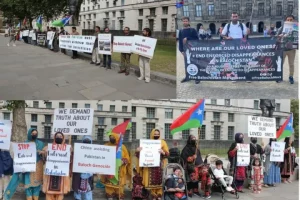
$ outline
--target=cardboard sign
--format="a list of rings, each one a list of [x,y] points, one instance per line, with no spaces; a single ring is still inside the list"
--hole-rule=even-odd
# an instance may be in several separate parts
[[[80,52],[92,53],[96,37],[97,36],[92,36],[74,35],[60,35],[59,38],[59,47],[65,49],[72,50]]]
[[[29,30],[24,30],[22,36],[27,37],[29,36]]]
[[[14,172],[16,173],[31,172],[35,172],[36,170],[36,158],[37,154],[36,149],[36,144],[32,142],[28,143],[13,143],[14,161]]]
[[[161,140],[140,140],[140,147],[142,147],[142,150],[140,151],[139,164],[140,167],[159,167],[160,165],[160,155],[159,151],[161,148]]]
[[[248,144],[242,144],[238,143],[237,146],[238,147],[237,154],[237,166],[248,166],[250,162],[250,145]]]
[[[288,34],[292,32],[293,31],[298,31],[298,22],[284,22],[283,31],[284,34]]]
[[[70,151],[71,145],[65,145],[67,144],[62,145],[56,144],[48,144],[48,152],[47,156],[46,165],[44,173],[45,175],[62,176],[69,176],[70,162]]]
[[[38,34],[37,37],[37,44],[40,46],[45,46],[46,38],[46,34]]]
[[[53,31],[48,31],[47,34],[47,40],[51,40],[50,39],[53,33]]]
[[[32,36],[32,40],[35,41],[36,39],[36,33],[33,33]]]
[[[0,149],[7,150],[11,149],[10,148],[11,134],[12,130],[12,126],[11,121],[7,120],[0,120]]]
[[[154,54],[155,49],[156,47],[157,39],[148,37],[146,37],[135,35],[133,39],[133,45],[131,51],[132,52],[139,55],[152,59]]]
[[[84,173],[102,174],[109,175],[115,175],[116,167],[116,147],[112,146],[98,145],[92,144],[76,143],[75,142],[74,147],[73,171],[73,172]]]
[[[274,118],[263,117],[253,116],[248,116],[248,135],[249,137],[268,138],[276,138],[276,119]]]
[[[112,44],[111,38],[111,34],[98,34],[98,50],[99,54],[111,55],[112,47],[111,42]]]
[[[92,133],[93,122],[94,110],[89,108],[73,108],[71,109],[55,109],[54,116],[53,129],[52,134],[56,133],[57,132],[61,132],[65,134],[66,135],[91,135]]]
[[[29,37],[32,37],[33,33],[33,30],[29,31]]]
[[[284,160],[284,154],[285,142],[272,142],[271,148],[270,159],[271,162],[283,162]]]
[[[113,52],[124,53],[131,53],[131,51],[133,44],[133,38],[135,37],[131,36],[114,36],[113,45]]]
[[[54,39],[54,36],[55,36],[55,32],[53,32],[51,31],[50,38],[49,38],[49,43],[47,44],[52,45]],[[48,40],[48,37],[47,37],[47,40]],[[48,35],[47,35],[48,36]]]

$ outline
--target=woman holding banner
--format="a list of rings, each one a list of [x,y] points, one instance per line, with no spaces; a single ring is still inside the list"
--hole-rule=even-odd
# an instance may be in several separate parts
[[[38,200],[41,188],[41,186],[43,182],[43,164],[44,164],[42,159],[41,152],[44,147],[44,143],[37,139],[38,135],[38,133],[36,129],[32,128],[28,130],[26,143],[30,142],[34,142],[36,145],[36,154],[37,152],[36,159],[36,171],[34,172],[18,173],[14,173],[10,182],[5,192],[5,199],[8,200],[12,198],[19,184],[21,183],[25,185],[25,191],[27,200]]]
[[[150,167],[152,168],[146,167],[139,167],[139,154],[142,149],[141,147],[138,147],[136,151],[137,163],[137,165],[136,165],[138,173],[142,176],[143,180],[143,184],[145,188],[150,190],[153,200],[161,200],[163,195],[162,184],[163,169],[166,167],[167,163],[167,159],[166,159],[169,155],[169,149],[167,143],[163,140],[161,140],[161,147],[160,151],[161,157],[160,156],[161,162],[160,167]],[[159,140],[160,138],[160,131],[157,129],[153,129],[150,135],[150,139],[155,140]]]
[[[290,179],[290,175],[293,175],[294,169],[292,159],[291,148],[292,150],[291,141],[290,137],[286,137],[284,141],[285,143],[284,158],[284,162],[281,163],[281,174],[282,182],[285,183],[291,183]]]

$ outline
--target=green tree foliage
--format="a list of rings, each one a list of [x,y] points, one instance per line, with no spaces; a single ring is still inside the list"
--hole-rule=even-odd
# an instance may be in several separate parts
[[[299,100],[292,99],[291,102],[291,111],[293,114],[294,119],[293,120],[293,126],[295,133],[294,132],[295,136],[295,139],[299,140]]]

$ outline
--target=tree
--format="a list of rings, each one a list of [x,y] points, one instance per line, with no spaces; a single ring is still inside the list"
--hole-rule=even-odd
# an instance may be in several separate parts
[[[292,99],[291,102],[291,111],[293,114],[293,127],[295,132],[294,133],[295,139],[299,140],[299,100]]]
[[[25,109],[27,106],[27,105],[24,100],[8,100],[6,106],[4,107],[13,112],[13,118],[12,131],[12,135],[11,140],[14,142],[24,142],[26,139],[27,141],[27,128],[25,116]]]

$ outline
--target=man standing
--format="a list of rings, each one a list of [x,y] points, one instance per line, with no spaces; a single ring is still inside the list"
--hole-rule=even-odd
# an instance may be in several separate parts
[[[117,73],[125,73],[126,77],[127,76],[129,75],[130,65],[130,60],[131,54],[129,53],[121,53],[121,60],[120,71]],[[129,27],[125,27],[124,30],[124,36],[130,36],[130,31]]]
[[[10,44],[13,40],[13,46],[16,46],[15,42],[16,38],[15,40],[16,34],[16,32],[13,26],[9,25],[8,32],[9,37],[9,41],[7,45],[8,46],[10,46]]]
[[[71,35],[78,35],[80,34],[76,31],[76,27],[72,27],[72,31]],[[72,58],[74,59],[78,58],[78,53],[77,55],[78,52],[74,50],[72,50],[73,55]]]
[[[67,35],[68,34],[67,31],[64,30],[64,27],[61,27],[61,29],[59,35]],[[62,53],[66,54],[66,49],[61,49],[61,51]]]
[[[96,39],[94,45],[92,56],[92,60],[90,64],[96,64],[96,66],[99,66],[101,62],[99,53],[98,52],[98,35],[100,32],[100,28],[101,27],[97,26],[96,25],[95,32],[94,36],[96,36]]]
[[[109,55],[103,54],[103,67],[107,69],[111,69],[111,55]],[[104,29],[104,33],[107,34],[111,34],[111,46],[112,44],[111,48],[111,52],[112,52],[113,42],[113,36],[110,32],[109,28],[107,27]]]
[[[179,31],[179,50],[182,54],[184,57],[185,62],[186,64],[186,56],[184,52],[183,46],[185,45],[188,40],[199,40],[197,32],[194,28],[190,28],[189,22],[189,18],[187,17],[183,17],[182,19],[183,25],[183,29]],[[187,80],[189,79],[185,78],[180,82],[183,83],[189,81]],[[195,80],[195,83],[198,84],[201,82],[199,80]],[[185,71],[187,67],[185,64],[185,69]]]

